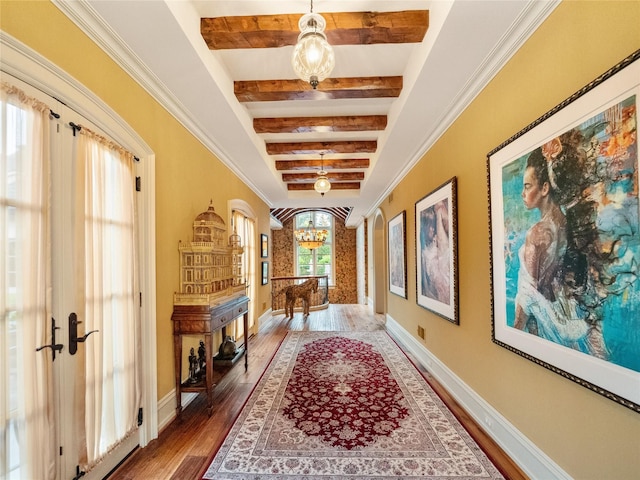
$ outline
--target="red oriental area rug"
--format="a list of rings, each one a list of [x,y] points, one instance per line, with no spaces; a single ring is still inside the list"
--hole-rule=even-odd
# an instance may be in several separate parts
[[[381,332],[289,332],[204,475],[205,479],[233,480],[282,479],[407,479],[420,478],[443,479],[499,479],[503,477],[387,333]]]

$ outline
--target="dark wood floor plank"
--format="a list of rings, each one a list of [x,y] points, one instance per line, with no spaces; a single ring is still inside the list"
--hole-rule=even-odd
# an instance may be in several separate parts
[[[196,477],[203,466],[203,463],[209,458],[205,456],[187,456],[182,462],[179,467],[172,476],[170,480],[182,480]]]
[[[129,480],[138,479],[157,480],[178,479],[185,480],[198,479],[201,472],[207,467],[213,452],[218,449],[235,419],[288,331],[365,331],[384,330],[385,317],[381,314],[373,314],[370,307],[362,305],[332,305],[326,310],[315,311],[306,319],[297,311],[293,319],[285,319],[283,314],[275,316],[261,328],[258,334],[250,339],[249,371],[245,372],[243,362],[238,362],[223,378],[217,375],[213,398],[214,406],[211,418],[207,415],[206,396],[201,394],[183,410],[181,417],[168,425],[160,432],[159,437],[144,448],[139,448],[110,476],[108,480]],[[506,478],[514,480],[527,480],[526,475],[521,470],[465,411],[457,403],[416,360],[411,358],[434,389],[500,470]],[[200,458],[200,468],[195,468]]]

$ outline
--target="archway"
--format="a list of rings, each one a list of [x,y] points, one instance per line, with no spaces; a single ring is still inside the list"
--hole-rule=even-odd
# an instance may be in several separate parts
[[[372,247],[373,253],[373,273],[372,277],[373,297],[373,308],[375,313],[386,314],[386,285],[387,281],[386,268],[386,262],[385,221],[384,216],[381,210],[377,210],[375,216],[373,224],[373,243]]]

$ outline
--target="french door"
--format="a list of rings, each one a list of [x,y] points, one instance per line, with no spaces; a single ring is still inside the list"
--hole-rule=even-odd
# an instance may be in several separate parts
[[[47,479],[102,478],[137,444],[141,402],[140,347],[140,290],[138,282],[136,199],[136,163],[132,155],[113,142],[92,123],[64,105],[13,78],[4,75],[0,105],[0,210],[0,363],[1,367],[0,410],[0,479]]]

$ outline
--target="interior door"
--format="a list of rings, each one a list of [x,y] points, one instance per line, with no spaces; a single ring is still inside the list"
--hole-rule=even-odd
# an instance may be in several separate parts
[[[132,156],[113,143],[95,125],[60,103],[16,79],[9,78],[30,100],[21,104],[14,92],[9,114],[3,101],[2,138],[7,139],[6,131],[25,127],[16,118],[40,101],[39,108],[51,107],[38,133],[42,162],[34,168],[21,162],[5,140],[2,155],[2,258],[6,273],[3,279],[1,347],[3,393],[0,405],[2,425],[0,474],[2,478],[84,479],[102,478],[138,444],[138,414],[141,403],[140,374],[140,326],[137,275],[135,195],[135,163]],[[27,183],[37,190],[37,200],[29,204],[19,197]],[[37,217],[38,227],[26,233],[22,217]],[[25,409],[22,405],[30,403],[34,391],[40,399],[39,408]],[[25,160],[33,157],[31,144],[20,145]],[[31,271],[37,271],[36,281],[26,285],[23,279]],[[35,244],[30,250],[20,245],[27,240]],[[35,298],[29,305],[22,297]],[[39,420],[33,424],[34,411]]]

